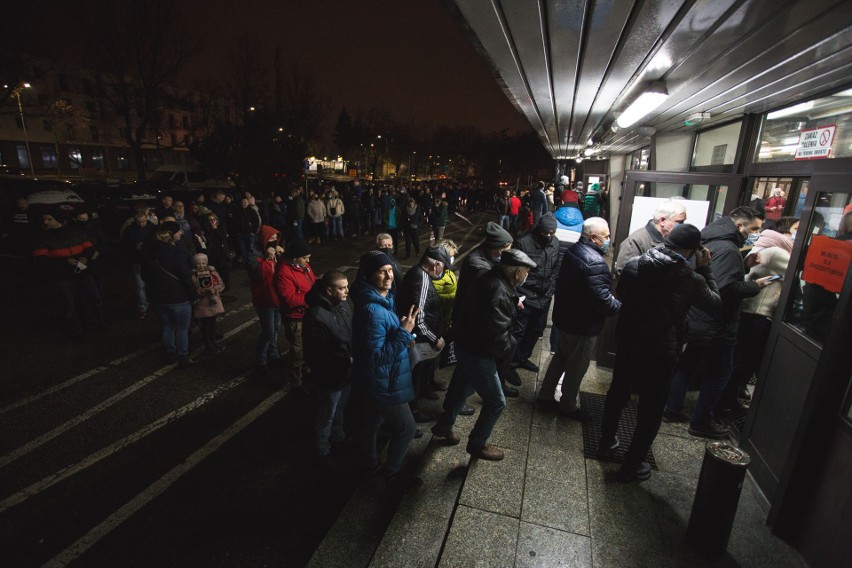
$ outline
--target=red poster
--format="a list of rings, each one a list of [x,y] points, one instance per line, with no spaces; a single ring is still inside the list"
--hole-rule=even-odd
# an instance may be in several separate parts
[[[812,239],[806,257],[802,275],[802,279],[809,283],[820,285],[828,291],[835,293],[840,293],[852,259],[852,241],[844,241],[821,235],[815,235]]]

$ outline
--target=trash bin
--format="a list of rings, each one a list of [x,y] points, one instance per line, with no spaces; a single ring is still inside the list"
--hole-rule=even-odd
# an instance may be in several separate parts
[[[704,553],[716,555],[724,553],[730,536],[746,472],[751,460],[747,453],[726,442],[713,442],[707,444],[686,535],[687,543],[695,549]]]

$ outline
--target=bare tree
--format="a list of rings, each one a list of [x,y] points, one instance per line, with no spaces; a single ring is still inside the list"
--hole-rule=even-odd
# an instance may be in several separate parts
[[[269,88],[268,78],[271,67],[267,55],[266,48],[256,34],[245,32],[233,40],[228,59],[229,72],[226,81],[226,86],[231,98],[235,101],[239,118],[245,123],[246,114],[253,108],[261,107],[267,103]]]
[[[118,3],[113,0],[95,0],[80,3],[80,13],[90,46],[89,51],[99,69],[105,73],[105,101],[122,123],[121,133],[134,155],[139,179],[145,180],[144,147],[156,144],[156,127],[161,123],[166,88],[174,81],[191,52],[192,46],[188,34],[188,23],[179,3],[162,0],[126,0]]]
[[[76,133],[90,124],[91,120],[87,112],[71,105],[69,102],[63,99],[57,99],[48,105],[44,114],[44,120],[46,124],[49,124],[53,133],[57,158],[60,156],[60,143],[66,143],[76,136]],[[60,166],[61,160],[57,160],[57,172],[61,174]]]
[[[314,76],[306,69],[293,61],[287,68],[275,70],[283,78],[277,82],[281,92],[275,94],[280,106],[277,110],[286,133],[291,136],[295,143],[301,145],[305,152],[318,148],[323,136],[322,126],[329,111],[329,103],[326,97],[319,92]]]

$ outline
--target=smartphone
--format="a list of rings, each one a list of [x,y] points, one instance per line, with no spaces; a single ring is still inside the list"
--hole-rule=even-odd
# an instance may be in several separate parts
[[[774,282],[782,279],[784,277],[780,275],[774,275],[769,278],[768,282]]]

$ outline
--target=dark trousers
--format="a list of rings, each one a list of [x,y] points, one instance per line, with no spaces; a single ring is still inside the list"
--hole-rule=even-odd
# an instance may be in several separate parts
[[[730,378],[732,370],[734,345],[704,345],[688,344],[681,356],[671,385],[666,408],[676,414],[683,411],[685,397],[692,375],[698,371],[702,371],[698,400],[691,419],[691,425],[695,428],[706,428],[711,424],[713,417],[713,410]]]
[[[623,346],[618,347],[612,381],[606,399],[601,429],[601,444],[608,444],[616,434],[622,411],[633,391],[639,394],[637,422],[630,447],[627,452],[624,463],[626,468],[632,468],[642,462],[658,432],[666,402],[670,384],[677,362],[676,354],[650,350],[633,350]]]
[[[518,310],[512,326],[512,334],[517,343],[517,349],[512,364],[513,367],[517,367],[520,362],[527,359],[531,356],[536,343],[542,335],[547,323],[547,317],[550,305],[549,299],[542,308],[525,305],[523,310]]]
[[[59,300],[62,317],[65,323],[67,333],[73,337],[83,335],[83,322],[92,326],[103,326],[104,320],[102,298],[95,281],[89,273],[76,274],[73,279],[63,279],[56,282],[56,296]]]
[[[728,409],[736,407],[738,393],[745,389],[751,376],[759,371],[762,361],[772,323],[769,319],[759,315],[747,313],[742,313],[738,333],[738,338],[734,353],[733,371],[726,387],[717,404],[717,408]]]

